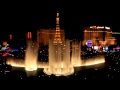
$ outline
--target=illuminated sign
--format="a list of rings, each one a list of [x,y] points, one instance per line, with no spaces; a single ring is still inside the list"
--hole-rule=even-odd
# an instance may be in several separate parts
[[[96,28],[96,26],[90,26],[90,28]]]
[[[94,46],[94,50],[98,50],[98,46]]]
[[[110,29],[110,27],[105,27],[105,29]]]
[[[108,51],[108,46],[104,46],[103,49],[103,50]]]
[[[104,26],[98,26],[97,29],[104,29]]]
[[[92,40],[87,40],[86,44],[88,48],[89,47],[92,47],[92,43],[93,45]]]
[[[95,30],[95,28],[100,29],[104,29],[105,28],[106,29],[110,29],[110,27],[105,27],[107,26],[103,27],[105,26],[90,26],[90,28],[94,28]]]

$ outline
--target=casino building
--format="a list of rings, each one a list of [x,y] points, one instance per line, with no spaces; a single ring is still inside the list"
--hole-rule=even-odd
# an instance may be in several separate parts
[[[84,30],[84,39],[82,43],[83,46],[85,46],[87,41],[90,40],[92,41],[92,45],[95,46],[104,46],[115,45],[116,43],[116,41],[115,37],[112,36],[112,31],[110,27],[104,26],[91,26],[89,27],[85,27]]]

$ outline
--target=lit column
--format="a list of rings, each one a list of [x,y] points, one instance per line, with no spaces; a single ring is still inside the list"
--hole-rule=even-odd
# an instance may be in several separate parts
[[[27,39],[32,39],[32,32],[27,32]]]

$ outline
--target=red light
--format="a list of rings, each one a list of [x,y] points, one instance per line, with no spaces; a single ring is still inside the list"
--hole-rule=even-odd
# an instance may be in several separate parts
[[[7,55],[7,53],[3,53],[2,57],[3,56],[6,57]]]
[[[27,38],[30,39],[32,38],[32,33],[30,32],[27,33]]]
[[[9,35],[10,39],[11,41],[12,39],[12,34]]]

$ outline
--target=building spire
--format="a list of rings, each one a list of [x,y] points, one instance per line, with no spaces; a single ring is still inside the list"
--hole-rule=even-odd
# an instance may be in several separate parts
[[[57,10],[56,21],[56,31],[54,41],[54,43],[62,43],[61,39],[61,35],[59,22],[59,12]]]
[[[59,25],[59,12],[57,10],[56,21],[56,25]]]

